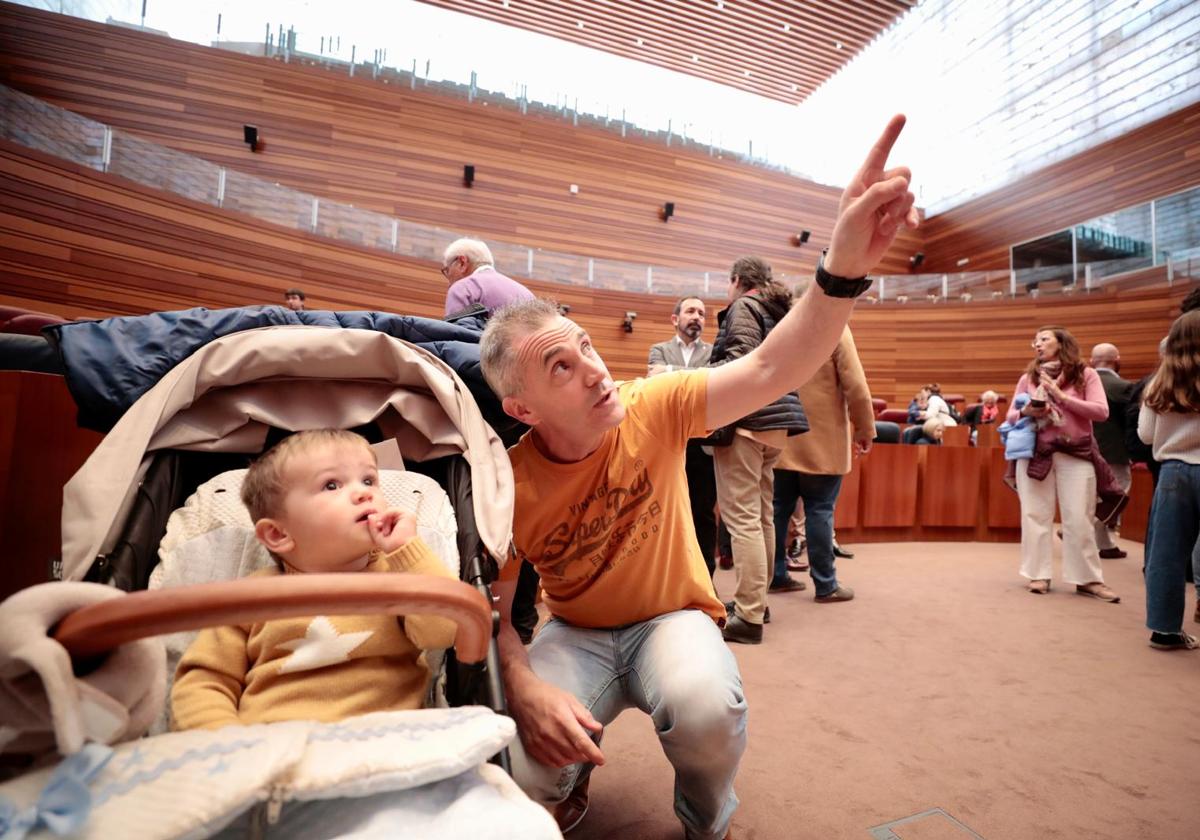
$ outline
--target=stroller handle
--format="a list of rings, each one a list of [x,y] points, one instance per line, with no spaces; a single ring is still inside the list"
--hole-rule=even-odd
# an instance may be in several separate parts
[[[99,655],[133,640],[168,633],[296,616],[417,613],[437,615],[457,622],[455,646],[457,661],[474,664],[486,659],[492,628],[492,610],[485,597],[473,587],[458,580],[408,573],[329,573],[247,578],[137,592],[80,608],[64,617],[52,634],[74,659]]]

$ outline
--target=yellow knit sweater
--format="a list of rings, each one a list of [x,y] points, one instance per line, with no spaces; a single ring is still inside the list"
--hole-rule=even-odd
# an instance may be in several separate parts
[[[423,650],[445,648],[453,644],[456,625],[448,619],[430,615],[304,616],[243,625],[204,629],[187,649],[178,666],[171,698],[174,729],[187,729],[290,720],[338,721],[348,717],[378,711],[421,708],[430,674],[419,656]],[[402,572],[454,577],[419,537],[389,555],[375,555],[364,572]],[[261,575],[280,574],[274,568],[255,573]]]

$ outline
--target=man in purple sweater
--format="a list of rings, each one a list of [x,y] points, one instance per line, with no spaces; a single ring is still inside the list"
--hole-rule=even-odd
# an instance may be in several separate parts
[[[449,245],[445,250],[440,271],[450,284],[445,302],[445,316],[449,317],[475,304],[483,306],[489,313],[509,303],[535,297],[526,287],[495,270],[492,254],[485,243],[476,239],[460,238]]]

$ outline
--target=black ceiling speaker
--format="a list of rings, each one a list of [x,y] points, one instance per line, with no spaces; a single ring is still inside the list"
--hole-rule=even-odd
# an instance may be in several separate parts
[[[801,246],[809,241],[811,234],[810,230],[805,229],[794,236],[794,242],[796,246]]]
[[[475,165],[464,165],[463,170],[463,180],[464,186],[468,188],[472,187],[475,176]]]
[[[243,125],[244,138],[244,142],[249,145],[252,151],[258,151],[258,130],[256,126],[250,125]]]
[[[912,268],[916,269],[922,264],[925,256],[923,252],[916,252],[910,259],[910,264]]]
[[[665,202],[662,208],[661,215],[664,222],[668,221],[674,214],[675,208],[674,202]]]

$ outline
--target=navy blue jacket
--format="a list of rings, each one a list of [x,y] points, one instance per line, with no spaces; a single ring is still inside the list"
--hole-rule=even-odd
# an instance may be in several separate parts
[[[65,323],[44,328],[43,333],[60,354],[68,386],[79,408],[79,425],[102,432],[110,430],[126,410],[176,365],[204,345],[224,335],[267,326],[304,325],[375,330],[412,343],[436,355],[457,372],[475,398],[485,419],[500,433],[516,422],[507,417],[484,379],[480,367],[481,320],[476,319],[454,324],[429,318],[368,311],[293,311],[283,306],[269,305],[216,310],[204,308]]]

